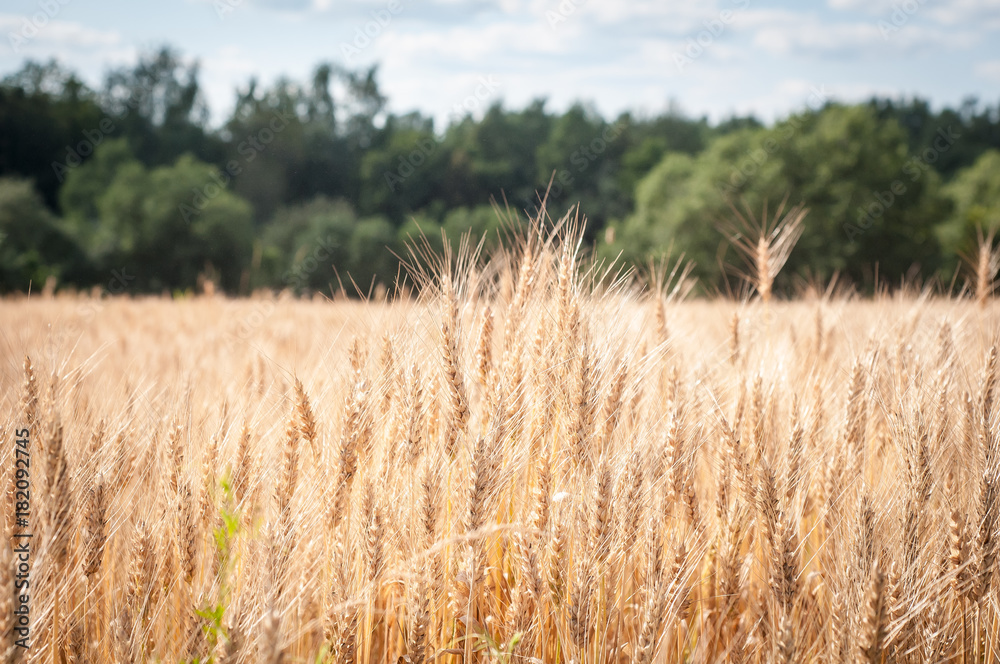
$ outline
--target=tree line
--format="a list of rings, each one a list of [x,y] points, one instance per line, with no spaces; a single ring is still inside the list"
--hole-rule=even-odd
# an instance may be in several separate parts
[[[0,290],[22,292],[48,283],[79,288],[105,285],[116,270],[128,272],[130,292],[184,291],[209,281],[230,293],[248,293],[257,288],[288,288],[298,292],[367,289],[396,282],[407,241],[422,234],[433,244],[467,234],[497,243],[502,225],[493,204],[521,217],[535,213],[544,194],[548,211],[557,217],[576,204],[587,219],[587,239],[596,255],[639,266],[669,251],[686,253],[706,290],[722,289],[727,282],[728,221],[738,214],[762,217],[785,200],[809,208],[802,235],[778,285],[787,289],[797,281],[839,278],[863,284],[916,273],[948,281],[979,230],[1000,226],[1000,107],[969,99],[956,108],[933,109],[925,99],[874,99],[853,106],[827,101],[766,126],[752,115],[711,123],[671,108],[654,117],[625,112],[610,120],[582,102],[560,113],[549,110],[543,98],[515,110],[488,96],[480,113],[454,114],[445,127],[420,112],[392,113],[378,84],[377,71],[320,63],[306,82],[283,78],[266,87],[252,79],[235,91],[236,104],[221,126],[212,126],[197,68],[166,47],[141,57],[134,66],[111,70],[95,90],[58,62],[29,62],[0,82]]]

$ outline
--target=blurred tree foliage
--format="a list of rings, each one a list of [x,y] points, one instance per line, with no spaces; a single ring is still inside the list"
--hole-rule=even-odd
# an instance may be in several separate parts
[[[88,262],[77,244],[58,226],[57,221],[28,180],[3,176],[0,180],[0,279],[4,285],[15,285],[24,290],[40,290],[49,277],[79,283],[89,282],[94,276],[89,270]]]
[[[189,154],[182,155],[171,165],[148,168],[132,156],[125,141],[117,138],[98,146],[93,158],[70,173],[61,193],[64,216],[61,226],[87,256],[93,268],[102,273],[129,267],[137,276],[131,287],[149,291],[192,286],[201,273],[215,277],[225,289],[236,290],[248,269],[253,239],[252,212],[250,205],[227,189],[216,167],[198,160]]]
[[[503,230],[492,203],[522,216],[535,213],[549,183],[548,211],[558,217],[577,203],[588,220],[588,239],[599,254],[640,263],[671,248],[688,252],[706,289],[723,288],[729,243],[720,229],[739,211],[759,216],[784,199],[810,207],[802,239],[789,259],[780,288],[799,278],[827,279],[836,272],[864,285],[877,273],[890,282],[914,268],[947,279],[979,228],[1000,225],[1000,109],[968,98],[957,108],[932,109],[925,101],[876,99],[853,107],[834,104],[790,116],[768,127],[752,117],[734,117],[713,125],[704,118],[688,118],[674,105],[653,118],[626,113],[609,120],[585,103],[556,114],[540,98],[517,111],[494,100],[478,117],[453,115],[445,127],[420,113],[392,114],[377,84],[377,71],[321,63],[305,82],[284,78],[264,87],[253,79],[237,91],[235,107],[219,126],[211,125],[197,66],[165,47],[141,57],[135,65],[110,71],[96,91],[57,63],[29,63],[0,83],[0,245],[4,260],[0,291],[22,290],[53,275],[60,284],[82,287],[106,283],[112,270],[128,269],[133,292],[194,288],[204,276],[233,294],[260,287],[330,292],[340,287],[367,293],[376,282],[391,286],[400,274],[398,258],[416,237],[436,248],[465,234],[496,244]]]
[[[620,251],[630,260],[639,260],[646,254],[666,251],[672,243],[697,263],[696,273],[708,283],[718,283],[723,275],[721,265],[728,243],[722,229],[736,211],[760,219],[767,204],[769,218],[786,195],[792,203],[804,203],[809,209],[801,238],[785,267],[785,280],[795,274],[826,278],[837,272],[861,283],[876,263],[884,275],[903,275],[916,263],[925,275],[941,267],[943,256],[934,229],[948,214],[948,202],[941,191],[939,174],[909,152],[906,135],[894,118],[879,119],[869,107],[831,104],[820,110],[794,115],[770,128],[742,129],[718,138],[696,156],[670,152],[638,185],[635,211],[616,228],[616,242],[603,249],[608,253]],[[740,263],[732,256],[727,263]]]
[[[953,214],[940,229],[940,236],[943,247],[951,254],[967,253],[973,250],[978,228],[986,232],[1000,230],[1000,150],[990,150],[981,154],[974,164],[958,172],[956,176],[944,189],[954,204]]]

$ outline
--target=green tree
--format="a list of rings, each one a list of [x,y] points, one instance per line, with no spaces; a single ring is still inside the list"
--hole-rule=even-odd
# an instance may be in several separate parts
[[[391,286],[398,269],[398,260],[393,254],[397,247],[397,231],[385,218],[377,217],[359,219],[351,205],[345,201],[318,197],[307,203],[280,209],[264,229],[264,245],[261,277],[265,283],[299,292],[317,291],[331,294],[342,285],[349,294],[366,293],[373,282]]]
[[[555,172],[555,179],[548,198],[550,203],[558,213],[578,203],[590,221],[587,232],[594,233],[606,224],[609,210],[618,202],[614,174],[620,163],[625,144],[620,141],[623,125],[606,123],[595,110],[576,104],[555,121],[547,141],[538,147],[536,155],[541,190]]]
[[[463,236],[468,234],[473,247],[485,238],[484,248],[487,252],[497,247],[500,241],[503,228],[496,211],[492,206],[481,205],[474,208],[458,208],[449,211],[445,217],[443,227],[446,235],[453,247],[457,247]]]
[[[383,213],[400,224],[407,214],[432,204],[438,196],[438,187],[447,159],[432,129],[432,123],[417,115],[390,119],[387,123],[385,144],[367,151],[361,161],[362,188],[359,209],[365,214]]]
[[[355,205],[362,199],[360,169],[361,156],[368,150],[380,148],[385,132],[376,128],[376,120],[382,113],[386,101],[377,88],[375,68],[355,71],[324,63],[315,68],[310,82],[302,84],[283,77],[266,89],[261,89],[253,79],[239,92],[235,109],[225,128],[228,139],[226,163],[237,165],[241,172],[234,179],[234,190],[253,204],[257,222],[262,224],[271,218],[279,207],[307,201],[317,196],[349,198]]]
[[[990,150],[982,154],[973,165],[960,171],[952,182],[947,185],[944,191],[954,204],[953,213],[939,230],[942,245],[950,255],[956,255],[962,251],[968,251],[975,241],[977,229],[997,231],[1000,227],[1000,151]]]
[[[743,129],[715,139],[705,151],[692,160],[671,154],[638,185],[636,213],[621,223],[614,242],[605,252],[625,251],[631,258],[664,251],[672,244],[698,262],[697,274],[711,285],[718,285],[721,274],[718,259],[727,247],[719,227],[733,217],[732,204],[759,217],[766,201],[772,210],[788,194],[791,203],[804,203],[809,209],[803,234],[783,273],[785,285],[792,274],[828,277],[838,270],[860,283],[871,276],[877,264],[880,273],[895,279],[917,263],[927,275],[942,265],[935,227],[947,213],[947,201],[941,196],[938,175],[908,151],[906,137],[894,119],[880,121],[869,107],[830,105],[819,111],[794,115],[769,129]]]
[[[348,278],[359,290],[361,294],[367,295],[372,285],[380,283],[388,287],[392,285],[399,265],[398,260],[393,254],[395,241],[395,231],[389,221],[381,217],[374,217],[361,220],[355,225],[351,236],[349,258],[344,266],[339,266],[342,273],[346,272],[343,278],[345,288],[350,292],[352,286],[348,284]]]
[[[344,200],[332,200],[321,196],[303,204],[281,208],[263,230],[263,255],[260,278],[263,285],[290,289],[296,292],[315,291],[330,293],[338,288],[339,270],[343,270],[350,257],[352,237],[357,218],[352,206]]]
[[[443,225],[432,217],[418,213],[409,217],[403,225],[396,231],[396,245],[400,251],[400,255],[407,263],[412,262],[411,249],[428,249],[438,256],[442,255],[444,246],[443,233]],[[453,242],[452,246],[457,246]]]
[[[613,245],[614,254],[621,251],[623,260],[640,264],[650,252],[654,253],[668,247],[676,235],[683,234],[686,251],[691,259],[702,265],[711,263],[711,254],[700,250],[711,251],[712,241],[718,239],[710,225],[692,224],[688,229],[684,228],[685,217],[693,215],[682,203],[700,202],[693,192],[689,192],[695,170],[695,160],[687,155],[679,153],[668,153],[652,171],[637,184],[636,194],[637,206],[635,212],[616,230],[617,240]]]
[[[40,289],[50,275],[59,280],[79,283],[89,281],[93,276],[85,256],[73,240],[58,227],[55,219],[29,181],[22,178],[0,178],[0,291],[27,291],[30,287]]]
[[[64,69],[54,61],[44,64],[28,61],[21,69],[0,82],[0,176],[22,176],[32,180],[48,206],[53,210],[57,209],[58,190],[65,176],[64,171],[88,157],[96,144],[105,138],[99,127],[105,115],[94,92],[85,86],[75,74]]]
[[[984,151],[991,149],[1000,149],[1000,106],[981,105],[977,97],[966,97],[957,108],[946,107],[934,112],[927,100],[917,98],[896,100],[881,98],[873,98],[866,104],[875,110],[880,119],[894,118],[907,133],[911,152],[918,155],[927,152],[928,156],[934,154],[934,168],[947,182],[960,170],[973,164]],[[943,132],[961,138],[943,152],[934,150],[934,144]]]
[[[102,258],[104,262],[131,264],[137,272],[136,287],[156,290],[167,288],[193,288],[200,273],[216,275],[222,287],[230,291],[238,289],[248,266],[252,244],[252,212],[248,204],[222,186],[224,180],[213,166],[198,161],[190,155],[184,155],[174,164],[147,171],[141,164],[130,163],[123,166],[97,203],[101,224],[105,227],[103,235],[116,238]]]
[[[101,97],[101,106],[114,122],[117,134],[126,137],[135,155],[147,166],[170,165],[183,154],[190,153],[203,161],[220,164],[223,157],[223,143],[207,129],[209,110],[199,83],[199,64],[195,62],[186,63],[179,53],[167,45],[154,51],[143,54],[135,65],[113,70],[106,75]]]
[[[500,200],[504,197],[517,208],[531,207],[537,203],[535,191],[544,190],[549,174],[543,176],[538,172],[537,149],[547,141],[552,130],[553,118],[545,109],[545,100],[537,99],[520,111],[506,111],[500,102],[493,103],[478,122],[469,115],[451,124],[445,133],[444,144],[449,159],[444,194],[448,207],[472,206],[488,204],[492,197]]]
[[[106,253],[116,241],[115,234],[121,229],[113,229],[101,223],[98,201],[115,179],[123,172],[143,172],[144,170],[133,155],[125,139],[108,139],[98,146],[92,158],[81,166],[70,170],[59,193],[59,202],[64,215],[63,225],[88,253],[95,257]]]

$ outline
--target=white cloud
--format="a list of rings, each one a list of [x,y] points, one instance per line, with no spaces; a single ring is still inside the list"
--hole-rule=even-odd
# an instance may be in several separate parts
[[[436,62],[448,63],[452,68],[461,63],[463,69],[487,67],[494,58],[501,57],[509,63],[514,56],[542,57],[563,54],[584,46],[575,39],[581,27],[570,25],[551,31],[546,24],[535,21],[524,23],[502,21],[483,26],[458,26],[435,29],[429,27],[418,30],[412,29],[393,31],[388,29],[374,44],[375,49],[388,65],[394,61],[404,61],[416,64]],[[461,54],[460,59],[456,59],[456,54]]]
[[[1000,26],[1000,0],[950,0],[950,2],[927,6],[927,14],[936,21],[945,25],[956,25],[973,23],[981,27],[996,29]]]
[[[947,48],[967,46],[978,38],[969,31],[960,33],[905,23],[899,26],[879,21],[863,22],[826,22],[813,15],[800,15],[776,10],[761,10],[748,13],[736,19],[739,27],[754,28],[753,45],[768,53],[780,56],[801,55],[850,59],[898,53],[909,53],[928,48]]]
[[[870,45],[878,45],[883,41],[877,27],[870,24],[843,24],[823,25],[814,20],[793,25],[769,25],[758,28],[753,38],[754,45],[769,53],[778,55],[801,54],[829,54],[847,56],[857,53]]]
[[[121,43],[121,35],[116,31],[107,31],[90,28],[79,23],[46,18],[44,22],[34,17],[8,14],[0,14],[0,33],[10,35],[11,33],[23,37],[26,45],[36,43],[48,46],[60,46],[66,48],[78,48],[95,49],[115,47]]]
[[[892,10],[893,5],[901,0],[828,0],[827,5],[833,9],[843,11],[862,11],[872,14],[877,14]],[[923,0],[910,0],[914,2],[919,2]]]
[[[816,108],[822,105],[828,97],[830,92],[825,86],[818,85],[814,82],[796,78],[778,79],[772,84],[748,96],[737,99],[730,99],[725,113],[716,113],[715,121],[729,115],[754,115],[766,121],[771,121],[792,111],[802,110],[807,107]],[[707,86],[697,92],[708,97],[713,94]]]
[[[119,31],[95,29],[77,22],[52,19],[42,25],[37,26],[37,31],[25,30],[25,17],[0,13],[0,35],[7,37],[1,40],[7,48],[0,48],[0,68],[11,72],[21,68],[25,59],[42,60],[54,59],[75,72],[91,86],[99,87],[108,68],[121,66],[135,62],[138,50],[132,45],[125,43]]]
[[[991,60],[977,63],[974,68],[974,71],[977,77],[991,81],[996,83],[1000,83],[1000,60]]]
[[[925,20],[934,25],[946,27],[963,25],[981,30],[993,30],[1000,29],[1000,0],[828,0],[827,5],[833,9],[843,11],[862,12],[878,19],[890,21],[902,19],[907,21],[918,18]]]
[[[733,11],[738,10],[738,5],[728,0],[716,7],[714,3],[697,3],[648,0],[637,0],[633,2],[620,2],[620,0],[584,0],[581,5],[581,12],[591,16],[603,23],[627,23],[637,26],[644,25],[666,31],[670,34],[679,34],[700,30],[703,26],[703,22],[716,18],[722,9]]]

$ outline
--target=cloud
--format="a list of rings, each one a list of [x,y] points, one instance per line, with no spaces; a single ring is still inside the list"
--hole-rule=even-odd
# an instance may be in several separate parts
[[[126,43],[118,31],[95,29],[77,22],[52,19],[42,25],[31,25],[37,29],[26,28],[25,22],[32,18],[0,13],[0,35],[6,35],[7,39],[2,40],[7,48],[0,48],[0,68],[10,71],[19,70],[27,59],[40,60],[54,59],[73,70],[90,85],[100,87],[104,73],[108,68],[134,63],[137,57],[137,48]]]
[[[646,0],[638,0],[634,2],[621,2],[617,0],[577,0],[581,5],[581,13],[593,17],[602,24],[625,24],[650,27],[665,33],[678,35],[700,30],[704,27],[704,22],[716,19],[722,10],[738,11],[740,6],[747,6],[745,1],[736,2],[725,0],[717,7],[712,3],[699,4],[695,3]]]
[[[576,41],[574,26],[567,26],[567,30],[550,30],[546,24],[535,21],[529,22],[502,21],[483,26],[455,26],[437,30],[404,28],[388,34],[375,45],[387,64],[400,60],[417,64],[444,64],[457,69],[489,67],[492,60],[501,58],[508,63],[523,58],[540,58],[564,56],[569,53],[586,50],[586,45]]]
[[[945,4],[926,7],[926,12],[929,17],[940,24],[949,26],[960,25],[976,25],[979,29],[992,30],[1000,30],[1000,0],[953,0]]]
[[[526,12],[523,0],[481,0],[474,2],[463,0],[358,0],[345,2],[341,0],[309,0],[304,7],[300,1],[289,7],[276,1],[270,8],[297,17],[321,18],[334,21],[363,22],[370,20],[376,15],[390,12],[390,3],[397,9],[393,14],[411,21],[440,26],[463,24],[487,17],[492,18],[522,15]]]
[[[991,60],[977,63],[974,68],[974,71],[977,77],[994,82],[1000,83],[1000,60]]]
[[[9,35],[13,34],[24,38],[24,45],[35,43],[50,47],[54,46],[78,49],[98,49],[116,47],[122,42],[119,32],[93,29],[76,22],[48,19],[43,22],[34,17],[6,14],[0,14],[0,32]],[[40,11],[38,15],[45,16]]]
[[[862,11],[871,14],[879,14],[891,11],[894,3],[898,3],[901,0],[828,0],[827,5],[832,9],[843,11]],[[911,0],[915,2],[920,2],[924,0]]]
[[[890,22],[894,16],[905,16],[907,20],[918,16],[932,24],[941,27],[961,26],[974,27],[979,31],[1000,30],[1000,0],[950,0],[946,2],[936,2],[932,0],[828,0],[827,4],[831,9],[843,11],[861,12]]]
[[[820,107],[829,97],[829,92],[825,85],[818,85],[812,81],[796,78],[782,78],[761,86],[756,86],[744,96],[719,91],[719,84],[725,81],[722,76],[718,76],[691,90],[689,95],[698,99],[703,104],[710,105],[718,109],[712,114],[716,121],[733,116],[752,115],[765,121],[772,121],[792,111]]]
[[[830,57],[844,59],[866,58],[900,53],[907,54],[930,48],[952,48],[956,45],[967,45],[978,38],[969,31],[961,33],[905,23],[899,26],[883,21],[859,22],[833,22],[821,20],[816,15],[802,15],[779,10],[757,10],[737,18],[737,27],[753,30],[753,46],[773,55],[791,56]]]
[[[851,57],[883,41],[877,27],[871,24],[838,24],[824,25],[811,21],[794,25],[766,25],[757,29],[753,38],[754,45],[769,53],[776,55],[832,55],[842,57]]]

